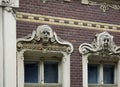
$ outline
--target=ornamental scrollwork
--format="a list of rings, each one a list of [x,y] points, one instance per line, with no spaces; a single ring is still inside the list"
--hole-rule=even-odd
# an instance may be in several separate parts
[[[88,0],[88,4],[91,5],[97,5],[101,7],[99,8],[103,10],[104,13],[106,10],[109,10],[109,8],[116,9],[116,10],[120,10],[120,1],[118,0]]]
[[[15,9],[11,6],[14,4],[14,1],[10,0],[2,0],[1,6],[2,5],[3,6],[5,10],[12,13],[15,18],[17,16],[15,15],[16,13]]]
[[[96,54],[105,56],[106,55],[120,55],[120,47],[115,45],[113,40],[113,36],[111,35],[107,32],[102,32],[104,33],[96,34],[94,39],[92,43],[91,44],[87,43],[84,43],[80,45],[79,49],[80,53],[84,54],[82,55],[91,54]]]
[[[50,26],[46,25],[41,25],[40,27],[39,25],[36,31],[33,31],[33,33],[23,38],[18,39],[17,44],[17,51],[20,51],[24,49],[37,50],[39,50],[43,52],[46,51],[61,51],[65,52],[70,53],[73,51],[73,47],[71,43],[67,41],[60,39],[55,32],[53,32],[52,28]]]

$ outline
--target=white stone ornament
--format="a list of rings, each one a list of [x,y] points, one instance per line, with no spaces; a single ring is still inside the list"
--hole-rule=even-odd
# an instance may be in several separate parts
[[[16,57],[16,21],[15,16],[16,14],[14,9],[19,6],[19,0],[0,0],[0,57],[1,55],[0,60],[0,87],[16,87],[17,80],[16,79],[16,68],[17,64]],[[9,44],[7,43],[10,42]],[[20,44],[19,45],[20,47]]]
[[[120,55],[120,47],[119,47],[115,45],[113,40],[113,36],[111,35],[107,32],[102,32],[104,33],[96,34],[94,41],[93,40],[92,44],[86,43],[81,44],[79,48],[80,53],[84,55],[94,53],[92,54],[96,53],[94,54],[105,55]]]
[[[0,6],[8,6],[9,5],[11,7],[19,7],[19,0],[0,0]]]
[[[120,0],[81,0],[82,4],[86,4],[95,6],[99,6],[102,11],[103,9],[103,12],[105,12],[111,8],[113,9],[120,10]]]
[[[71,43],[67,41],[60,39],[55,32],[53,32],[52,28],[50,26],[46,25],[42,25],[38,26],[38,27],[36,31],[32,31],[34,32],[32,34],[27,36],[23,38],[18,39],[17,44],[17,50],[20,51],[24,49],[35,50],[40,50],[44,52],[45,49],[47,51],[45,52],[50,51],[58,51],[70,53],[73,51],[73,47]]]
[[[23,38],[19,38],[17,41],[17,54],[18,64],[17,62],[18,66],[18,87],[24,87],[24,58],[25,58],[24,54],[25,52],[29,52],[29,51],[34,53],[35,52],[39,52],[38,54],[38,56],[40,52],[40,54],[45,56],[45,58],[47,54],[55,54],[53,55],[57,56],[58,53],[58,55],[62,55],[61,58],[61,63],[59,67],[61,67],[62,71],[61,74],[62,72],[62,77],[60,77],[61,81],[61,87],[70,87],[70,56],[73,51],[73,47],[71,43],[67,41],[60,39],[55,32],[53,32],[52,28],[50,26],[46,25],[42,25],[38,26],[37,30],[27,36]],[[39,84],[39,86],[44,86],[44,84]],[[47,55],[49,56],[51,55]]]
[[[48,42],[53,36],[53,32],[51,28],[52,27],[50,27],[47,25],[41,25],[43,26],[38,26],[36,34],[38,38],[41,38],[43,43],[48,43]]]
[[[18,7],[19,7],[19,0],[0,0],[0,6],[4,8],[4,10],[6,10],[8,12],[12,13],[15,18],[16,18],[16,12],[15,8]],[[13,9],[13,7],[14,7],[14,8]]]

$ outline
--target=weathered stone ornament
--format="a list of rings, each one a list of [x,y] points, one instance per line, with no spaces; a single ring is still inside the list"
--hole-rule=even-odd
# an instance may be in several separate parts
[[[4,8],[5,10],[12,13],[15,18],[16,18],[16,12],[14,8],[12,6],[14,3],[14,1],[10,0],[2,0],[1,4]]]
[[[82,55],[90,54],[94,54],[106,56],[109,55],[120,55],[120,47],[119,47],[115,45],[113,40],[113,36],[111,35],[107,32],[102,32],[104,33],[96,34],[94,41],[93,40],[92,44],[86,43],[81,44],[79,48],[80,53],[84,54]]]
[[[82,2],[82,4],[94,5],[95,6],[100,6],[100,9],[104,10],[102,11],[104,12],[110,9],[110,8],[118,10],[120,10],[120,0],[81,0]]]
[[[47,25],[41,25],[40,27],[39,25],[36,31],[33,31],[32,35],[29,35],[23,38],[18,39],[17,44],[17,51],[20,51],[24,49],[31,50],[38,50],[43,52],[52,51],[60,51],[70,53],[73,51],[73,47],[71,43],[70,42],[59,39],[59,38],[55,32],[53,32],[52,28]]]
[[[109,8],[116,9],[116,10],[120,10],[120,1],[118,0],[88,0],[89,3],[87,4],[92,5],[96,5],[101,7],[99,8],[103,10],[104,13],[106,10],[109,10]]]

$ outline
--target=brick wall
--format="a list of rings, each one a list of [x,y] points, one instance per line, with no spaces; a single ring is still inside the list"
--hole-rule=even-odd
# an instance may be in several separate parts
[[[100,22],[109,23],[116,24],[120,24],[120,11],[118,10],[109,9],[108,11],[104,12],[98,7],[96,6],[82,5],[80,0],[71,0],[71,2],[65,2],[62,0],[48,0],[48,2],[44,3],[42,3],[42,0],[20,0],[20,8],[17,10],[23,12],[32,13],[44,15],[47,15],[61,17],[70,18],[79,19],[91,21]]]
[[[93,6],[89,6],[81,5],[80,0],[71,0],[71,2],[65,2],[62,0],[48,0],[48,2],[44,3],[41,2],[41,0],[20,0],[20,8],[16,10],[19,12],[33,13],[36,14],[46,15],[60,17],[71,18],[83,20],[90,21],[107,23],[116,24],[120,24],[120,12],[117,10],[113,10],[111,9],[104,13],[101,9],[100,11],[99,7]],[[59,26],[55,25],[50,25],[53,29],[62,39],[70,41],[73,44],[74,48],[74,52],[72,53],[71,60],[71,87],[82,87],[82,59],[80,54],[78,50],[78,48],[80,44],[85,42],[90,43],[93,41],[95,33],[99,33],[103,31],[99,30],[94,30],[70,27]],[[21,21],[17,21],[17,38],[19,38],[27,35],[32,33],[32,31],[36,29],[38,25],[42,25],[39,23],[25,22]],[[110,32],[110,34],[111,34],[115,37],[114,40],[117,45],[120,45],[120,34],[116,32]]]
[[[96,30],[82,29],[74,28],[66,27],[56,26],[50,25],[57,34],[59,36],[63,39],[66,40],[70,41],[73,45],[74,46],[74,50],[71,57],[71,87],[82,87],[82,59],[80,54],[78,50],[78,48],[80,44],[85,42],[90,43],[93,41],[94,37],[95,34],[98,33],[103,32],[101,31]],[[33,30],[37,28],[38,25],[42,25],[41,24],[35,23],[31,23],[18,21],[17,24],[17,35],[18,37],[22,37],[32,33]],[[114,40],[117,45],[120,45],[120,35],[119,33],[111,32],[109,33],[111,34],[115,37]]]

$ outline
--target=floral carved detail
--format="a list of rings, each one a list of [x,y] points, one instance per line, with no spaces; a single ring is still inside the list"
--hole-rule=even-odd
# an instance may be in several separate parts
[[[80,53],[82,53],[83,55],[90,54],[88,53],[92,54],[91,53],[95,54],[93,53],[100,55],[120,55],[120,47],[119,47],[115,45],[113,40],[113,36],[111,35],[107,32],[102,32],[104,33],[96,34],[94,41],[93,40],[92,44],[86,43],[81,44],[79,48]]]
[[[118,0],[88,0],[90,6],[91,5],[97,5],[101,7],[99,8],[103,10],[104,13],[106,10],[109,10],[109,8],[116,9],[116,10],[120,10],[120,1]]]
[[[5,9],[7,11],[12,13],[14,17],[16,17],[15,13],[16,14],[15,8],[14,10],[12,6],[14,3],[12,0],[2,0],[2,5]]]
[[[40,27],[39,25],[36,31],[33,31],[33,33],[23,38],[18,39],[17,44],[17,50],[20,51],[24,49],[33,50],[39,50],[43,52],[50,51],[61,51],[65,52],[70,53],[73,51],[73,47],[71,43],[67,41],[60,39],[55,32],[53,32],[52,28],[47,25],[41,25]]]

